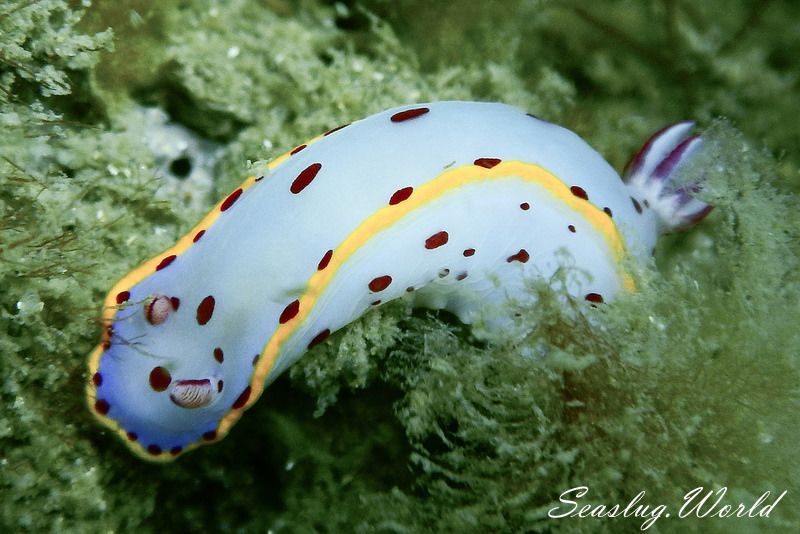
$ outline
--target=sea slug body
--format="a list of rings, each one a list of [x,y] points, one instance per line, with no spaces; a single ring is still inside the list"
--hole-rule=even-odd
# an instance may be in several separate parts
[[[647,256],[660,232],[688,226],[705,216],[711,208],[692,196],[699,186],[673,184],[676,170],[701,146],[701,138],[688,135],[693,125],[686,121],[667,128],[653,136],[627,166],[624,181],[592,148],[570,131],[504,104],[440,101],[392,109],[330,131],[300,145],[272,162],[267,176],[249,177],[174,246],[133,270],[113,287],[105,301],[103,337],[89,359],[88,403],[99,420],[116,431],[136,454],[151,460],[169,460],[201,444],[219,440],[275,378],[312,347],[371,308],[406,294],[416,305],[449,310],[469,324],[487,307],[524,295],[525,278],[551,276],[567,257],[590,276],[570,281],[568,292],[597,306],[631,284],[620,263],[625,255]]]

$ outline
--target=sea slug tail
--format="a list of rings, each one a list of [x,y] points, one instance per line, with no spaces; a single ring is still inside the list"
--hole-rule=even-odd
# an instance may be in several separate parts
[[[624,169],[623,177],[634,197],[653,208],[659,216],[659,223],[663,232],[671,232],[685,229],[697,223],[710,213],[713,207],[694,196],[703,189],[700,180],[688,181],[681,180],[680,168],[701,150],[703,140],[697,135],[689,135],[695,124],[691,121],[683,121],[667,127],[655,133],[631,159]]]

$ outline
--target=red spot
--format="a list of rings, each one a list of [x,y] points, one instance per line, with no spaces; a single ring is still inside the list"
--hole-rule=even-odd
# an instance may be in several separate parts
[[[568,224],[568,229],[570,232],[575,233],[576,231],[576,229],[574,225],[570,224],[569,226]]]
[[[247,386],[233,404],[231,408],[235,409],[243,408],[249,399],[251,392],[251,387]]]
[[[372,302],[371,301],[371,306],[376,306],[380,304],[381,304],[381,300],[376,300]]]
[[[456,280],[460,281],[465,279],[468,275],[468,273],[464,272],[462,273],[461,273],[456,276]]]
[[[111,344],[110,340],[107,340],[103,342],[102,347],[103,345],[103,350],[106,351],[110,348]]]
[[[462,254],[463,254],[464,257],[470,257],[474,255],[475,253],[475,249],[473,248],[467,248],[469,249],[465,249]]]
[[[99,387],[101,386],[103,381],[102,376],[99,372],[95,372],[92,378],[92,382],[94,386]]]
[[[170,302],[173,309],[173,310],[177,311],[179,309],[180,303],[180,299],[177,297],[170,297]]]
[[[578,186],[572,186],[571,185],[570,190],[574,196],[587,200],[588,200],[588,196],[585,190],[582,188]]]
[[[204,229],[202,230],[200,230],[193,238],[193,242],[195,243],[200,240],[201,237],[205,234],[206,230]]]
[[[328,250],[323,256],[318,265],[318,270],[323,270],[327,267],[331,260],[333,255],[333,250]]]
[[[479,158],[474,161],[474,165],[490,169],[494,167],[499,164],[501,160],[497,158]]]
[[[299,311],[299,300],[295,300],[288,305],[287,305],[281,314],[279,320],[279,324],[284,324],[295,317]]]
[[[220,211],[223,212],[227,210],[236,202],[243,192],[242,188],[238,188],[238,189],[231,193],[223,202],[220,207]]]
[[[213,352],[214,358],[217,362],[222,363],[223,363],[224,359],[224,354],[221,348],[217,347],[216,347]]]
[[[445,231],[440,231],[426,239],[425,244],[425,249],[434,249],[442,246],[447,243],[449,239],[449,234]]]
[[[334,128],[328,131],[323,134],[325,136],[327,136],[346,127],[347,126],[349,126],[349,123],[347,123]]]
[[[307,145],[306,144],[302,144],[294,148],[290,153],[290,155],[293,155],[301,151],[307,147]]]
[[[408,199],[411,195],[413,191],[413,187],[409,186],[400,189],[395,192],[391,197],[389,201],[389,205],[395,205],[400,203]]]
[[[136,433],[132,432],[127,432],[126,435],[127,439],[130,441],[134,442],[138,440],[138,436]]]
[[[167,369],[159,366],[152,369],[149,376],[149,382],[152,389],[158,392],[165,391],[171,382],[171,376]]]
[[[324,341],[329,337],[331,333],[329,329],[325,329],[315,336],[311,341],[308,346],[309,350]]]
[[[529,203],[525,202],[520,204],[520,209],[526,211],[530,209],[530,207]]]
[[[106,400],[102,399],[97,399],[94,406],[95,411],[103,415],[106,415],[110,409],[110,404]]]
[[[215,300],[213,296],[209,295],[203,299],[197,308],[196,317],[198,324],[203,325],[207,324],[211,318],[214,310],[215,304]]]
[[[387,275],[377,277],[370,281],[368,285],[369,289],[373,292],[377,292],[382,291],[388,287],[391,284],[392,280],[391,276]]]
[[[643,210],[642,209],[641,205],[639,203],[635,198],[631,197],[631,200],[635,209],[637,212],[637,213],[641,214]]]
[[[174,446],[176,447],[172,447],[169,452],[173,456],[178,456],[182,451],[182,447],[178,446]]]
[[[217,435],[216,429],[211,431],[205,432],[202,436],[203,440],[208,441],[212,441],[216,439]]]
[[[163,269],[169,265],[175,260],[177,256],[175,255],[171,255],[162,259],[162,261],[157,265],[155,270],[158,271]]]
[[[147,452],[152,455],[154,456],[158,456],[162,453],[162,449],[159,446],[152,444],[147,447]]]
[[[585,300],[586,300],[593,303],[602,303],[605,301],[604,300],[601,294],[592,292],[585,295]]]
[[[116,295],[116,302],[117,304],[121,304],[128,301],[130,297],[130,292],[128,291],[122,291]]]
[[[397,123],[405,121],[416,118],[429,112],[429,108],[425,107],[415,108],[406,110],[396,113],[391,116],[391,121]]]
[[[290,187],[290,191],[294,194],[298,194],[312,182],[322,167],[321,163],[314,163],[305,168],[295,179]]]
[[[513,255],[508,257],[506,261],[510,263],[516,261],[523,263],[526,263],[530,258],[529,253],[524,249],[520,249],[517,253]]]
[[[606,207],[604,207],[603,210],[609,217],[613,217],[612,211],[610,208]]]

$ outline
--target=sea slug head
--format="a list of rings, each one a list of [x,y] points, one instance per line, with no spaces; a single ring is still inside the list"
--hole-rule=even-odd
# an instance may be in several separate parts
[[[242,392],[248,391],[253,357],[249,356],[246,371],[240,372],[236,365],[245,365],[225,353],[228,349],[233,353],[239,326],[226,324],[224,316],[228,310],[216,303],[213,296],[198,292],[189,285],[175,280],[166,285],[159,283],[160,273],[155,273],[129,289],[112,295],[103,342],[93,355],[90,367],[93,373],[89,390],[89,402],[98,418],[125,438],[132,449],[143,457],[156,460],[169,459],[198,444],[219,439],[220,422],[229,411],[243,407]]]

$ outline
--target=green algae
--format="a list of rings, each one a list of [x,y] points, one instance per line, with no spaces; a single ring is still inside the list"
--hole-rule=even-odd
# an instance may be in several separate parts
[[[547,511],[565,489],[586,484],[597,502],[625,502],[644,489],[649,503],[674,503],[691,488],[728,486],[735,498],[753,501],[763,490],[790,491],[769,520],[659,520],[656,527],[669,531],[785,530],[797,525],[798,351],[798,218],[797,101],[797,40],[787,39],[798,13],[793,3],[772,2],[759,11],[749,4],[607,1],[590,10],[581,3],[512,1],[431,3],[418,1],[349,3],[285,2],[147,2],[137,1],[94,4],[83,14],[65,2],[12,2],[0,9],[0,181],[0,377],[0,525],[15,530],[68,532],[154,530],[423,532],[428,531],[638,531],[641,520],[548,519]],[[157,194],[160,180],[132,103],[160,104],[178,122],[227,147],[216,171],[218,197],[248,174],[247,161],[267,159],[326,129],[399,103],[448,98],[495,100],[516,104],[580,132],[619,168],[651,130],[673,120],[694,116],[708,129],[706,153],[687,173],[704,176],[715,211],[699,228],[661,240],[654,264],[637,272],[640,291],[583,315],[538,285],[539,307],[519,311],[529,332],[522,340],[482,342],[448,315],[408,309],[402,301],[374,311],[307,356],[272,387],[225,440],[164,467],[142,463],[95,423],[84,407],[85,358],[99,335],[99,306],[114,279],[172,242],[201,215]],[[735,123],[714,122],[722,114]]]

